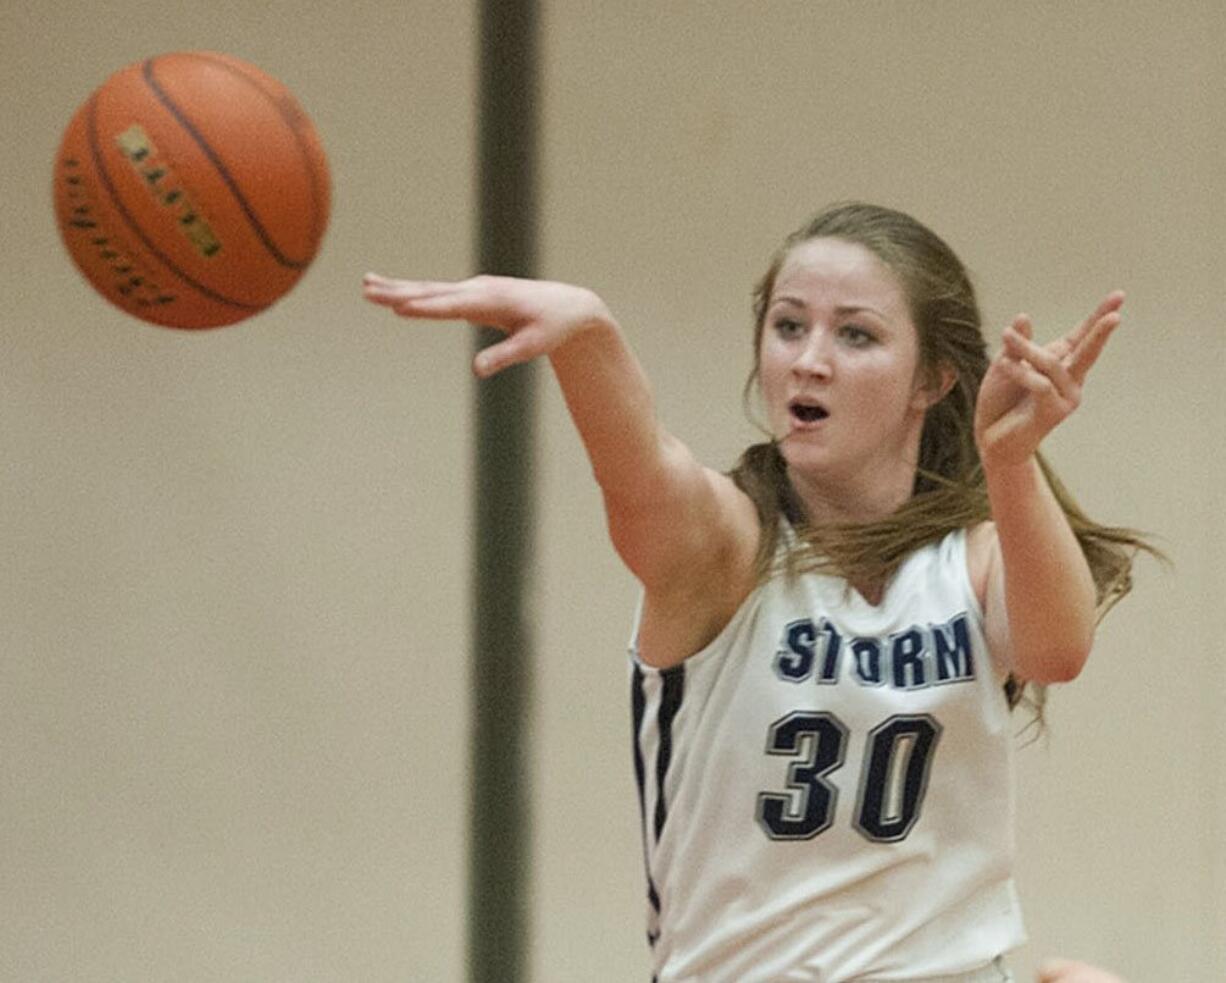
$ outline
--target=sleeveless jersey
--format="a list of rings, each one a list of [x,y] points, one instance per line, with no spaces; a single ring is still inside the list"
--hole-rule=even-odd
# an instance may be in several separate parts
[[[1002,671],[993,665],[984,638],[981,610],[967,574],[965,532],[959,531],[915,552],[899,567],[879,605],[871,605],[839,578],[818,573],[778,574],[755,589],[712,643],[673,669],[655,670],[638,659],[636,622],[631,658],[635,767],[639,788],[648,881],[648,935],[658,982],[899,980],[953,974],[980,967],[1025,940],[1011,869],[1013,857],[1013,737]]]

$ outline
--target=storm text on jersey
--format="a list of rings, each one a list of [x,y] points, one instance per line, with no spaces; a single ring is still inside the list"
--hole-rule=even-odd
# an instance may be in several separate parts
[[[784,681],[798,683],[814,680],[820,684],[835,684],[845,677],[868,687],[886,686],[906,690],[924,689],[930,686],[970,681],[976,675],[966,612],[962,612],[943,624],[916,625],[885,637],[844,637],[829,620],[806,618],[790,622],[785,626],[773,663],[776,674]]]

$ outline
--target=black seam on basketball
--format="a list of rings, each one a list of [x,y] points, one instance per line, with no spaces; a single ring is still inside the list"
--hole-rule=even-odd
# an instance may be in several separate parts
[[[262,224],[224,163],[202,134],[160,86],[153,75],[154,58],[149,58],[142,66],[144,80],[156,97],[193,139],[204,155],[208,158],[244,213],[260,241],[279,264],[295,269],[305,269],[312,259],[296,260],[283,254]],[[247,77],[230,69],[222,63],[214,62],[220,64],[232,73],[250,83]]]
[[[107,170],[98,142],[96,118],[97,95],[88,103],[87,120],[87,137],[90,150],[100,182],[105,188],[111,203],[124,221],[149,252],[159,260],[171,272],[202,295],[221,304],[252,312],[263,310],[268,305],[255,305],[239,301],[225,296],[200,283],[180,268],[158,248],[135,220],[122,201]]]
[[[311,218],[311,237],[317,249],[324,231],[325,212],[321,187],[325,181],[316,167],[314,158],[302,135],[298,119],[287,108],[284,100],[266,89],[260,80],[246,73],[242,69],[206,52],[196,52],[192,55],[240,77],[267,98],[285,122],[296,142],[310,178],[310,188],[313,208]],[[297,114],[309,120],[302,109],[297,106]]]

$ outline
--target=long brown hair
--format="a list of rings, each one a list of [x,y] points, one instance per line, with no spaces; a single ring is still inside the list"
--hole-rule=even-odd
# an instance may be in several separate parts
[[[973,434],[974,405],[989,361],[978,303],[969,274],[952,249],[931,230],[905,213],[876,205],[854,202],[831,206],[786,238],[754,291],[753,368],[744,388],[747,401],[758,381],[760,344],[775,280],[793,247],[816,238],[836,238],[864,246],[900,279],[919,338],[920,372],[934,379],[943,367],[953,370],[954,382],[947,395],[927,411],[921,435],[918,465],[911,498],[891,515],[870,523],[823,525],[810,524],[789,479],[783,456],[773,439],[747,448],[730,475],[755,504],[762,527],[757,563],[760,577],[767,577],[775,565],[783,518],[796,528],[798,545],[787,557],[788,569],[817,569],[837,574],[854,585],[884,586],[904,559],[918,548],[991,517],[983,471]],[[1131,564],[1137,550],[1155,551],[1133,530],[1100,525],[1084,514],[1040,454],[1039,463],[1087,558],[1096,587],[1100,617],[1131,589]],[[1007,690],[1012,705],[1020,701],[1025,681],[1010,678]],[[1031,700],[1041,708],[1043,692],[1036,687]]]

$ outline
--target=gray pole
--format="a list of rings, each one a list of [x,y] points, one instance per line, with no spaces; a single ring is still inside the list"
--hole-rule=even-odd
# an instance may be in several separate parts
[[[529,943],[530,800],[528,784],[528,723],[531,689],[531,634],[527,610],[534,528],[532,483],[533,463],[534,365],[517,366],[476,385],[475,497],[476,531],[472,615],[472,665],[473,735],[471,747],[468,961],[470,983],[519,983],[527,978]],[[480,7],[479,206],[476,249],[480,272],[530,277],[536,273],[536,228],[537,10],[534,0],[482,0]],[[478,327],[476,345],[482,347],[501,335]]]

